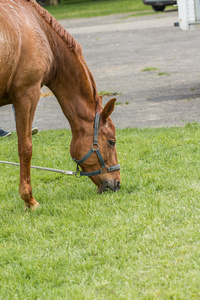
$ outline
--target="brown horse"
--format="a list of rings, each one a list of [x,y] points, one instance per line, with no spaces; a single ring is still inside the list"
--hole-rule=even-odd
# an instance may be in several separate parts
[[[109,116],[113,111],[116,98],[111,100],[102,109],[102,99],[98,94],[94,80],[83,58],[81,47],[75,40],[49,13],[32,0],[0,0],[0,106],[13,103],[16,113],[16,126],[18,138],[18,150],[20,162],[20,181],[19,192],[27,207],[34,209],[39,205],[32,195],[30,172],[32,149],[31,129],[36,107],[40,97],[40,88],[44,85],[48,86],[54,94],[71,126],[72,136],[70,151],[72,157],[82,169],[82,175],[88,175],[98,187],[99,193],[109,188],[114,191],[120,189],[120,177],[119,166],[117,162],[115,128]]]

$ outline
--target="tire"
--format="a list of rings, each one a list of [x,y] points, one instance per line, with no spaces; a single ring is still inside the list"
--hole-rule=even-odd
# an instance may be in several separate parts
[[[45,6],[47,1],[45,0],[36,0],[39,5],[44,6]]]
[[[165,7],[165,5],[161,6],[162,5],[156,6],[158,5],[152,5],[153,10],[157,12],[158,11],[164,11]]]

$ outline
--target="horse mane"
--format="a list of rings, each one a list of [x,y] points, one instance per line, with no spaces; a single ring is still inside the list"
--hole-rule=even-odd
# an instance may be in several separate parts
[[[41,16],[51,27],[64,41],[67,45],[70,50],[78,57],[87,73],[90,80],[93,92],[94,99],[98,107],[99,97],[97,91],[96,84],[92,75],[85,61],[82,53],[82,49],[81,45],[77,43],[73,36],[68,32],[64,28],[61,24],[59,24],[57,20],[46,10],[42,7],[35,1],[31,0],[24,0],[30,3],[36,10]]]
[[[42,17],[51,27],[65,42],[70,50],[74,52],[80,56],[82,53],[81,47],[71,35],[65,30],[63,26],[59,24],[55,18],[46,10],[35,1],[31,0],[24,0],[30,3]]]

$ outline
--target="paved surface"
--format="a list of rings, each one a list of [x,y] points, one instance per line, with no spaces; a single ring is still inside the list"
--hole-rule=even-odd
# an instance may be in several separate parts
[[[183,31],[179,28],[175,28],[173,24],[178,21],[178,11],[149,16],[134,17],[129,14],[73,20],[61,20],[62,25],[71,33],[82,46],[85,59],[95,79],[99,91],[107,91],[120,93],[117,99],[120,104],[116,106],[112,118],[117,128],[134,127],[140,127],[182,126],[187,122],[200,121],[200,31]],[[34,124],[41,130],[61,128],[69,128],[69,124],[63,115],[56,100],[52,95],[40,99],[36,113]],[[0,108],[0,126],[7,130],[15,130],[15,126],[11,106]],[[146,68],[157,68],[157,70],[147,71],[141,71]],[[104,103],[111,98],[104,97]],[[47,92],[47,88],[43,88],[42,92]]]

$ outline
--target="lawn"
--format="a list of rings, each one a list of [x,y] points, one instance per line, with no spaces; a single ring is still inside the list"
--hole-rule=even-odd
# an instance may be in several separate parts
[[[99,16],[120,13],[135,12],[147,10],[152,10],[151,6],[143,4],[142,0],[136,0],[132,1],[128,0],[107,0],[99,1],[89,0],[85,1],[81,0],[70,0],[68,1],[62,1],[59,5],[55,7],[56,6],[45,7],[56,19],[60,19],[86,17]]]
[[[195,123],[184,127],[149,129],[131,129],[117,130],[118,159],[121,166],[122,189],[117,193],[108,192],[102,195],[96,195],[96,188],[88,178],[78,178],[32,169],[32,184],[35,197],[40,203],[41,208],[33,213],[23,211],[24,205],[18,194],[19,171],[18,167],[0,164],[0,299],[109,299],[200,299],[200,293],[200,163],[200,125]],[[66,130],[44,131],[33,137],[33,155],[32,164],[69,170],[75,170],[75,165],[70,158],[69,151],[71,132]],[[0,140],[1,160],[18,161],[16,136],[14,132],[11,137]]]
[[[100,16],[121,13],[132,13],[137,16],[138,15],[153,13],[155,13],[150,5],[144,5],[142,0],[104,0],[100,1],[88,0],[64,0],[57,6],[53,6],[45,7],[56,19],[79,18],[85,17],[84,18],[96,16]],[[168,10],[174,7],[170,6],[165,9]]]

